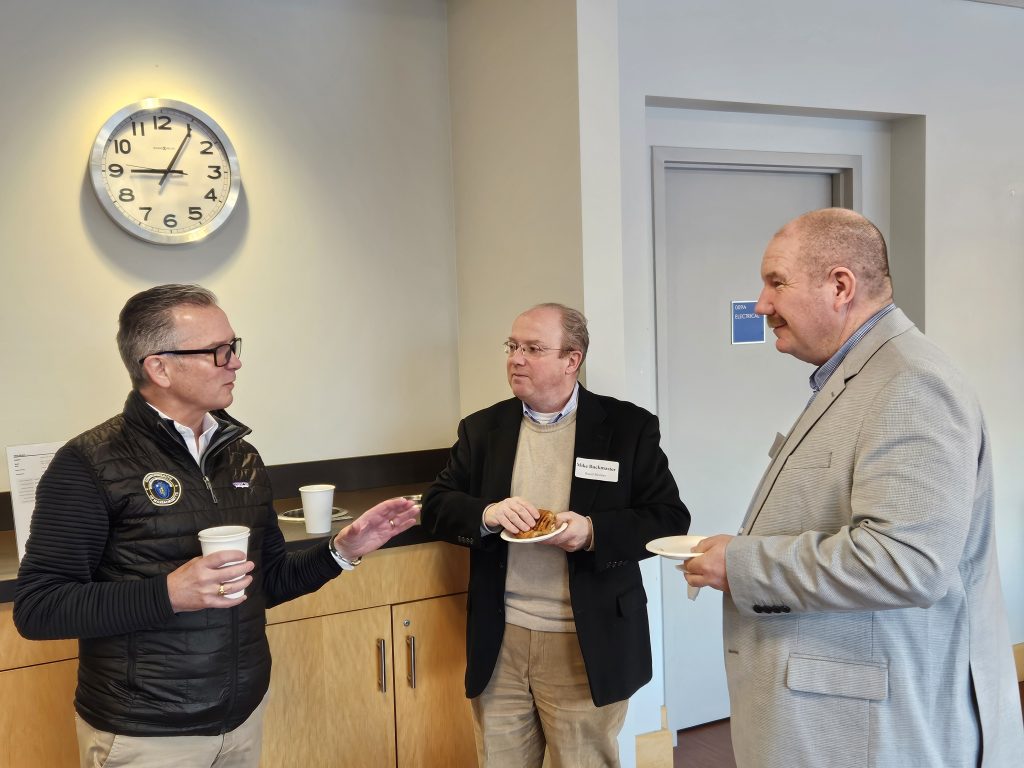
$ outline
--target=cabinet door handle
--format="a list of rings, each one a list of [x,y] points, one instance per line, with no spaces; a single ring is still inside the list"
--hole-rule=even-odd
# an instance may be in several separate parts
[[[415,636],[411,635],[407,637],[407,643],[409,650],[409,672],[407,679],[411,688],[416,689],[416,645]]]
[[[379,657],[379,668],[380,670],[379,685],[381,693],[387,693],[387,671],[386,648],[386,644],[384,639],[378,639],[377,642]]]

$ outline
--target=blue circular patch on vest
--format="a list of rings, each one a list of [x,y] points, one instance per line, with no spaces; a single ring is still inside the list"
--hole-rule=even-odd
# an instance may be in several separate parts
[[[169,506],[174,504],[182,497],[182,483],[174,476],[163,472],[150,472],[143,479],[144,490],[151,503],[157,506]]]

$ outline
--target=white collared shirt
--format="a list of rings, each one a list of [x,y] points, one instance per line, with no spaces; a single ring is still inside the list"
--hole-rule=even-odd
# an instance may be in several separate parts
[[[192,429],[177,422],[154,406],[146,402],[161,418],[172,421],[176,429],[183,438],[191,456],[192,456],[198,465],[202,455],[208,447],[219,425],[209,412],[205,413],[201,425],[202,431],[197,442],[195,434]]]

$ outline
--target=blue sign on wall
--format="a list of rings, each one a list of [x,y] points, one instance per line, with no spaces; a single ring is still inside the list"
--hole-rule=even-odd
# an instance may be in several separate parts
[[[754,310],[757,301],[731,301],[732,329],[732,344],[742,344],[765,343],[766,324],[764,316],[756,314]]]

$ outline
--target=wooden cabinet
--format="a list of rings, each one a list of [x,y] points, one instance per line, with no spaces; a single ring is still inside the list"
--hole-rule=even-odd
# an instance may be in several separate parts
[[[267,631],[273,658],[271,693],[264,730],[262,767],[358,765],[370,768],[421,768],[427,766],[475,767],[476,760],[471,708],[464,694],[467,561],[467,551],[441,542],[374,552],[355,571],[345,573],[319,591],[270,610]]]
[[[261,767],[356,765],[374,767],[476,766],[471,708],[464,694],[465,651],[465,593],[270,625],[267,630],[274,660]]]
[[[419,766],[450,766],[469,767],[477,765],[471,706],[464,690],[465,661],[466,594],[460,594],[400,604],[392,608],[392,634],[396,656],[395,715],[397,726],[397,765],[401,768]]]
[[[14,626],[12,617],[13,603],[0,604],[0,766],[44,766],[57,768],[78,766],[78,761],[74,717],[73,700],[77,679],[77,641],[56,641],[34,642],[22,639]]]
[[[54,768],[78,766],[78,750],[74,719],[73,699],[77,680],[77,658],[0,672],[0,751],[0,766],[46,766]]]
[[[391,661],[391,610],[387,606],[267,626],[273,659],[271,693],[265,720],[261,766],[271,767],[344,765],[395,766],[395,723],[393,675]]]

